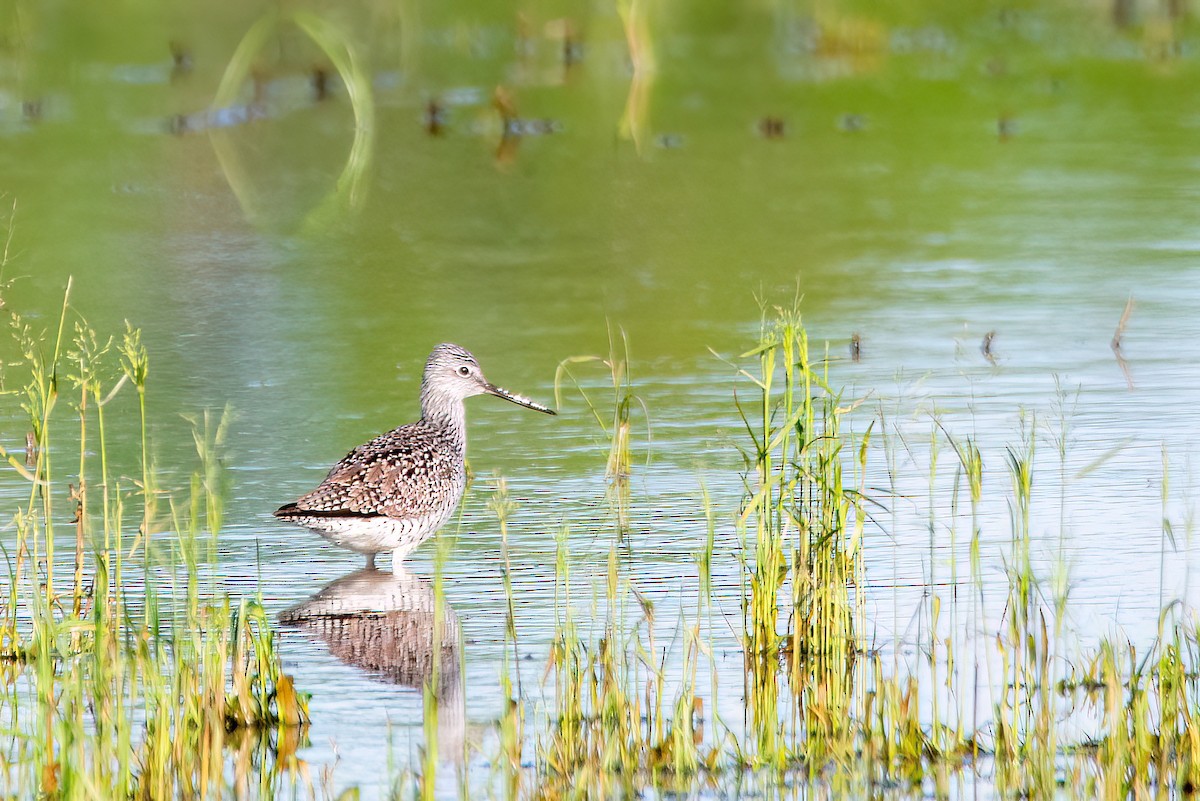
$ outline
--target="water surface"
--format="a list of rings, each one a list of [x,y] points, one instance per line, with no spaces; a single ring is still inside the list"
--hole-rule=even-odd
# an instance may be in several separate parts
[[[734,371],[712,353],[733,357],[754,345],[762,303],[788,306],[798,293],[815,354],[829,350],[831,382],[863,403],[847,425],[860,434],[882,414],[891,456],[875,437],[867,482],[884,508],[867,532],[869,641],[902,663],[916,654],[915,612],[967,570],[965,503],[952,518],[953,454],[941,437],[931,492],[929,444],[937,427],[978,440],[985,458],[984,584],[1000,598],[1010,533],[1004,449],[1020,442],[1022,420],[1038,429],[1033,558],[1042,576],[1068,565],[1072,648],[1114,633],[1145,643],[1166,600],[1196,601],[1190,533],[1200,360],[1195,85],[1195,22],[1152,15],[1123,27],[1100,5],[973,7],[928,2],[889,12],[857,3],[664,6],[648,14],[636,70],[615,6],[378,5],[308,8],[332,33],[326,49],[291,22],[271,29],[260,52],[239,64],[237,46],[272,7],[256,4],[167,10],[14,3],[5,12],[22,23],[0,43],[0,191],[15,208],[7,303],[29,316],[54,319],[69,275],[74,307],[101,331],[141,325],[152,357],[150,398],[156,459],[165,467],[186,463],[192,442],[182,413],[229,406],[236,416],[226,457],[231,487],[218,571],[233,593],[260,592],[277,612],[361,568],[361,559],[271,519],[270,510],[309,489],[349,447],[415,416],[420,367],[433,344],[451,340],[472,349],[494,382],[549,402],[558,362],[576,354],[607,354],[614,331],[626,333],[636,395],[632,530],[622,562],[626,577],[657,606],[659,643],[670,643],[680,608],[694,609],[702,482],[718,508],[716,662],[722,690],[713,706],[729,724],[741,720],[740,583],[732,516],[743,488]],[[505,623],[497,522],[486,501],[501,474],[518,506],[510,530],[524,697],[543,724],[551,692],[539,685],[553,632],[555,534],[567,523],[577,600],[586,622],[615,537],[602,476],[607,445],[578,394],[568,389],[557,419],[480,398],[469,403],[472,484],[442,567],[446,601],[460,622],[469,782],[485,788],[503,701],[498,686]],[[336,784],[379,792],[387,754],[403,765],[423,743],[421,692],[347,660],[301,629],[285,629],[280,646],[299,687],[313,691],[309,762],[336,765]],[[436,548],[429,544],[408,561],[414,577],[433,579]],[[1109,344],[1129,297],[1135,300],[1118,358]],[[215,103],[226,70],[242,71],[232,103]],[[19,410],[6,406],[5,444],[24,439]],[[583,365],[575,373],[601,399],[608,376]],[[129,431],[116,458],[134,475],[137,443]],[[992,637],[1002,610],[992,604],[990,619],[964,637]],[[330,53],[349,53],[355,71],[343,75]],[[1066,430],[1071,443],[1061,463],[1052,439]],[[367,109],[371,136],[355,141]],[[438,792],[457,796],[451,771]],[[1163,502],[1164,447],[1171,480]]]

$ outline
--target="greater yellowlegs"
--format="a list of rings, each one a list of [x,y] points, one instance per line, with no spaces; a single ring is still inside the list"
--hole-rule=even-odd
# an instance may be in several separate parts
[[[433,350],[424,369],[420,395],[422,416],[419,421],[399,427],[355,448],[336,464],[314,490],[275,511],[277,517],[312,529],[333,543],[367,555],[370,566],[376,553],[393,552],[393,567],[450,519],[465,489],[466,426],[464,400],[473,395],[490,394],[537,411],[553,415],[553,410],[487,382],[475,357],[462,347],[442,343]]]

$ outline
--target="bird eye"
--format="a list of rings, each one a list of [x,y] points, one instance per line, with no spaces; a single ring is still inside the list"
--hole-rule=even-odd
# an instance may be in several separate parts
[[[458,367],[458,373],[463,376],[466,376],[470,374],[470,368],[465,365]]]

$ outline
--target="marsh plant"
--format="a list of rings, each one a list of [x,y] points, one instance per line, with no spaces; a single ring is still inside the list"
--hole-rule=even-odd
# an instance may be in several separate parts
[[[19,399],[30,431],[24,465],[8,450],[5,498],[26,489],[28,498],[14,503],[4,539],[6,605],[0,627],[1,670],[0,725],[9,737],[0,755],[0,786],[15,797],[92,798],[218,797],[250,790],[268,797],[287,779],[295,783],[304,779],[294,753],[304,739],[307,702],[281,670],[272,624],[257,597],[231,598],[216,591],[212,572],[223,509],[219,455],[229,416],[205,414],[193,421],[198,458],[188,486],[172,494],[159,487],[149,453],[146,400],[151,374],[149,353],[132,325],[118,338],[99,335],[70,306],[69,286],[55,327],[45,332],[10,311],[11,357],[4,359],[4,395]],[[110,459],[113,424],[140,432],[135,479],[124,478]],[[67,559],[60,550],[67,541],[73,546]],[[69,581],[60,571],[69,564]]]
[[[931,548],[949,539],[951,574],[948,583],[931,574],[914,630],[920,632],[915,661],[881,649],[868,622],[864,543],[880,543],[897,494],[866,486],[870,458],[881,453],[895,479],[897,448],[914,453],[919,446],[834,388],[828,356],[813,357],[797,309],[765,312],[756,346],[734,359],[736,408],[744,424],[742,501],[734,508],[716,507],[701,483],[706,537],[696,557],[697,606],[682,610],[669,643],[656,634],[656,613],[613,547],[590,610],[572,601],[571,530],[564,525],[557,542],[556,628],[544,679],[551,702],[544,730],[534,734],[534,761],[521,777],[512,768],[521,752],[514,717],[503,721],[509,797],[553,798],[742,787],[746,782],[780,788],[798,783],[857,795],[946,796],[954,785],[983,781],[1010,797],[1135,797],[1200,786],[1200,638],[1194,619],[1173,605],[1164,610],[1158,639],[1146,650],[1110,638],[1090,652],[1065,649],[1069,577],[1061,561],[1040,574],[1031,553],[1038,419],[1027,413],[1003,454],[986,454],[972,436],[958,437],[934,414],[927,443]],[[711,578],[714,559],[730,558],[713,543],[728,534],[737,540],[743,590],[741,641],[746,667],[744,721],[729,726],[716,715],[717,667],[711,640]],[[1002,608],[997,619],[985,615],[981,551],[1004,542]],[[990,492],[1009,507],[1009,532],[989,538],[981,511]],[[949,520],[934,487],[947,469],[952,473]],[[1066,459],[1069,413],[1050,437]],[[958,576],[955,556],[960,538],[968,552],[969,576]],[[493,505],[503,520],[510,509],[500,497]],[[947,444],[953,459],[937,459]],[[1163,541],[1174,540],[1168,520]],[[970,527],[960,536],[959,517]]]
[[[861,648],[855,622],[862,617],[861,596],[853,589],[861,584],[863,515],[860,490],[844,486],[840,416],[849,411],[827,384],[827,369],[810,358],[808,339],[797,312],[777,310],[773,316],[764,315],[757,346],[740,357],[751,366],[737,366],[738,376],[753,385],[751,400],[737,402],[751,446],[744,449],[746,498],[734,522],[742,547],[742,566],[748,587],[743,617],[743,639],[750,683],[747,693],[757,732],[754,761],[781,766],[786,759],[777,698],[781,659],[786,678],[802,712],[796,719],[808,757],[819,761],[844,718],[827,714],[831,708],[847,707],[852,699],[854,661]],[[861,478],[869,437],[865,435],[852,463]]]
[[[641,407],[644,421],[648,419],[643,400],[633,391],[633,380],[630,370],[629,343],[624,331],[615,332],[609,327],[609,354],[605,357],[593,355],[568,357],[559,363],[555,377],[555,398],[557,407],[563,406],[563,387],[568,379],[578,392],[603,435],[607,451],[604,475],[607,485],[606,499],[616,515],[618,532],[622,537],[629,532],[631,497],[630,481],[633,471],[633,413],[636,407]],[[572,369],[588,364],[598,366],[606,372],[606,380],[611,386],[611,398],[609,402],[595,400]],[[650,429],[647,421],[644,434],[648,444],[650,438]]]
[[[488,759],[505,798],[578,798],[802,786],[851,795],[944,796],[972,781],[988,782],[1004,797],[1144,797],[1200,787],[1200,631],[1190,610],[1168,601],[1148,648],[1109,636],[1094,649],[1068,649],[1069,564],[1045,566],[1032,556],[1037,454],[1045,428],[1029,413],[1001,453],[992,453],[932,415],[925,444],[914,442],[883,414],[841,396],[828,355],[815,356],[795,308],[764,312],[758,341],[730,363],[735,377],[731,408],[740,418],[741,496],[715,500],[699,480],[694,565],[695,602],[664,611],[642,591],[626,536],[633,506],[632,414],[638,402],[624,341],[605,358],[568,359],[559,367],[559,389],[574,365],[601,364],[612,387],[612,405],[588,403],[606,438],[605,496],[616,513],[586,524],[610,535],[602,562],[583,572],[571,554],[581,522],[565,521],[556,532],[553,636],[543,670],[530,671],[507,530],[518,508],[500,479],[488,504],[498,525],[504,608],[504,654],[498,679],[503,702]],[[135,326],[109,338],[89,328],[66,295],[55,324],[43,331],[12,312],[1,388],[22,410],[7,421],[28,431],[27,447],[0,450],[12,522],[3,538],[5,607],[0,618],[0,726],[9,738],[0,753],[0,784],[14,797],[315,797],[318,792],[296,752],[306,743],[307,700],[282,670],[271,620],[257,597],[230,598],[216,586],[225,479],[220,458],[229,430],[229,411],[189,417],[197,456],[188,482],[173,492],[160,481],[148,440],[152,358]],[[926,454],[930,559],[910,657],[880,645],[872,631],[865,551],[884,542],[899,498],[899,452]],[[430,798],[438,788],[439,754],[436,669],[424,689],[427,746],[389,787]],[[714,631],[732,622],[745,668],[743,720],[722,720]],[[713,569],[740,577],[740,615],[714,611]],[[1168,519],[1169,466],[1164,454],[1162,547],[1190,543],[1190,522]],[[1051,433],[1066,493],[1069,403]],[[985,587],[982,552],[1002,547],[1001,587]],[[446,609],[442,571],[451,541],[441,539],[433,583],[438,612]],[[1007,504],[1007,531],[988,531],[987,502]],[[935,574],[932,554],[945,538],[950,547],[950,581]],[[870,487],[871,461],[881,456],[891,487]],[[958,576],[958,543],[967,549],[968,576]],[[589,607],[574,590],[595,576]],[[117,430],[133,439],[114,448]]]

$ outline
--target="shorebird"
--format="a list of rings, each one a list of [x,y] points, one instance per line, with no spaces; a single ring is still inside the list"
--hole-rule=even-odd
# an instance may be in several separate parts
[[[373,566],[376,554],[391,551],[394,570],[404,557],[432,535],[451,517],[465,490],[466,425],[464,399],[486,393],[552,416],[556,411],[488,382],[473,354],[454,344],[440,344],[431,352],[424,370],[420,394],[422,416],[419,421],[398,427],[350,451],[311,492],[273,512],[275,516],[313,530],[335,544],[367,555],[368,566]]]

